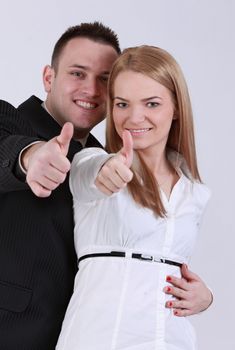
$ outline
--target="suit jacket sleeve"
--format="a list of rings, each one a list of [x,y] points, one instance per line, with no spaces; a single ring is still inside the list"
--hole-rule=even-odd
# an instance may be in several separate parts
[[[24,147],[33,142],[39,140],[35,136],[35,134],[29,125],[26,123],[17,110],[17,109],[7,102],[0,100],[0,193],[22,190],[29,188],[25,182],[19,175],[19,169],[17,169],[19,153]]]

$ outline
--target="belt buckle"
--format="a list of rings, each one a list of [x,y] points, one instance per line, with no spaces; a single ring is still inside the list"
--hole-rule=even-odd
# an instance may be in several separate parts
[[[141,254],[141,260],[154,261],[154,256],[145,254]]]

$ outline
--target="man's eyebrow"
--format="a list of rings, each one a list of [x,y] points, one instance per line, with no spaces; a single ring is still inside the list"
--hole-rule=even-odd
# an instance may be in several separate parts
[[[87,70],[90,68],[87,66],[77,64],[73,64],[68,67],[70,68],[78,68]]]
[[[82,69],[86,71],[90,71],[92,69],[88,66],[77,64],[73,64],[68,67],[70,68],[75,68]],[[110,74],[110,71],[104,71],[102,72],[101,73],[101,74],[105,74],[106,75]]]

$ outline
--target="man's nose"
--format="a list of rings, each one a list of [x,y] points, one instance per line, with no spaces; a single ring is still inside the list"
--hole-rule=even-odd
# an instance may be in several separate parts
[[[100,88],[99,84],[96,79],[92,78],[88,79],[84,82],[83,90],[83,93],[87,95],[87,96],[94,97],[100,96]]]

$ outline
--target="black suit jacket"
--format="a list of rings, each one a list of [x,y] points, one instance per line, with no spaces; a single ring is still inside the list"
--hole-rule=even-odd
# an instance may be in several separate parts
[[[76,256],[74,248],[72,198],[69,190],[68,179],[61,185],[47,198],[38,198],[31,191],[28,186],[17,174],[17,164],[19,153],[23,147],[36,140],[49,140],[60,133],[61,128],[47,112],[41,106],[42,101],[33,96],[16,108],[4,101],[0,101],[0,350],[51,350],[55,348],[66,308],[73,290],[74,277],[77,271]],[[71,141],[68,157],[71,161],[75,153],[81,149],[79,142]],[[88,139],[88,146],[101,146],[91,134]]]

